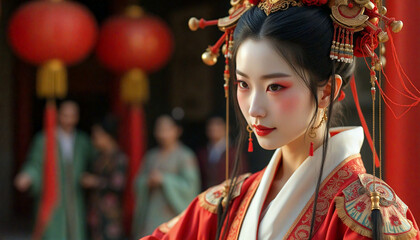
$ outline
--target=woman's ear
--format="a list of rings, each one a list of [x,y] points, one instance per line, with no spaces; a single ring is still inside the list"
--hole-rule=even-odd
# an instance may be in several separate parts
[[[327,84],[319,89],[318,92],[319,99],[318,100],[318,107],[321,108],[325,108],[329,106],[330,102],[331,92],[331,88],[332,78],[330,78]],[[337,98],[340,92],[342,85],[343,81],[340,75],[336,74],[334,79],[335,81],[335,85],[334,100]]]

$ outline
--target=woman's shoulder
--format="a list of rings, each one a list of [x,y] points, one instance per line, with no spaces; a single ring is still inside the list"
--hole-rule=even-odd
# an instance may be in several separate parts
[[[154,147],[146,151],[144,156],[145,158],[156,157],[154,156],[158,155],[159,151],[159,148],[158,147]]]
[[[200,207],[212,213],[217,214],[217,207],[221,199],[225,197],[225,192],[226,186],[230,186],[231,179],[225,181],[218,185],[211,187],[205,191],[201,193],[198,197]],[[234,200],[242,195],[247,191],[249,187],[249,183],[254,179],[257,174],[246,173],[239,176],[236,181],[231,199]]]
[[[90,143],[91,140],[88,134],[85,132],[78,129],[76,129],[75,132],[75,136],[77,139],[77,141],[79,141],[83,143],[84,144]]]
[[[411,239],[418,235],[416,223],[407,205],[400,199],[392,188],[385,182],[369,174],[361,173],[355,180],[348,185],[339,193],[335,199],[335,207],[337,211],[337,215],[341,219],[342,223],[355,232],[366,237],[371,237],[372,233],[371,213],[371,199],[370,195],[374,188],[380,193],[380,209],[383,221],[383,232],[386,239]]]
[[[167,222],[159,226],[154,232],[152,237],[144,238],[145,239],[160,239],[166,237],[170,239],[214,239],[215,230],[214,227],[217,223],[217,208],[218,204],[224,195],[223,194],[226,184],[230,184],[230,179],[220,184],[209,188],[194,199],[187,209],[178,216]],[[239,205],[238,203],[242,201],[244,196],[248,195],[251,188],[250,185],[254,185],[258,179],[262,174],[260,172],[253,174],[246,174],[240,175],[237,179],[232,200],[232,206]],[[202,227],[196,227],[200,225]]]
[[[184,144],[182,142],[179,146],[178,151],[180,153],[183,155],[187,155],[191,157],[195,157],[195,154],[193,150]]]

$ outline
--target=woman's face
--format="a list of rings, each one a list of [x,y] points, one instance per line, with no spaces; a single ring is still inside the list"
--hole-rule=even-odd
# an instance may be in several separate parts
[[[167,146],[177,142],[181,132],[179,128],[173,121],[170,117],[162,116],[157,119],[154,134],[157,141],[159,145],[163,146]]]
[[[237,98],[241,111],[249,125],[251,125],[259,143],[265,149],[272,150],[288,144],[304,135],[315,111],[315,107],[311,93],[303,80],[289,65],[275,49],[268,40],[255,40],[249,39],[244,41],[238,50],[236,58]]]
[[[92,132],[91,136],[92,138],[92,142],[95,148],[96,148],[99,150],[105,150],[109,144],[108,144],[111,138],[103,129],[103,128],[97,125],[94,125],[92,128]]]

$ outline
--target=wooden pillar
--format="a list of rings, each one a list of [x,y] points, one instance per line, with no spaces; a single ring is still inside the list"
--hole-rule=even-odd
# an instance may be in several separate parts
[[[416,106],[404,116],[397,120],[392,114],[389,109],[385,109],[385,165],[385,176],[387,181],[393,188],[399,196],[409,207],[418,221],[420,218],[420,180],[419,176],[420,166],[420,106]],[[388,11],[387,15],[403,21],[404,27],[402,31],[397,34],[393,34],[395,45],[401,64],[415,86],[420,90],[420,58],[417,56],[420,51],[420,29],[418,24],[420,21],[420,1],[416,0],[408,0],[404,1],[387,1],[387,5]],[[400,91],[405,92],[402,84],[399,84],[399,78],[396,69],[396,63],[392,60],[391,46],[388,42],[386,50],[387,61],[386,70],[389,79],[398,87]],[[399,102],[407,103],[407,99],[400,94],[393,94],[391,97]],[[408,88],[419,97],[420,95],[413,87]],[[387,89],[392,90],[389,86]]]

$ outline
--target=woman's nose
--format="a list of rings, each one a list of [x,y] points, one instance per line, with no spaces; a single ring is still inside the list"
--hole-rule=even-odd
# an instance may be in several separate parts
[[[249,115],[252,117],[257,118],[261,118],[266,116],[266,112],[265,107],[267,105],[263,103],[265,102],[262,96],[258,94],[253,94],[253,95],[251,98],[250,106],[249,111]]]

